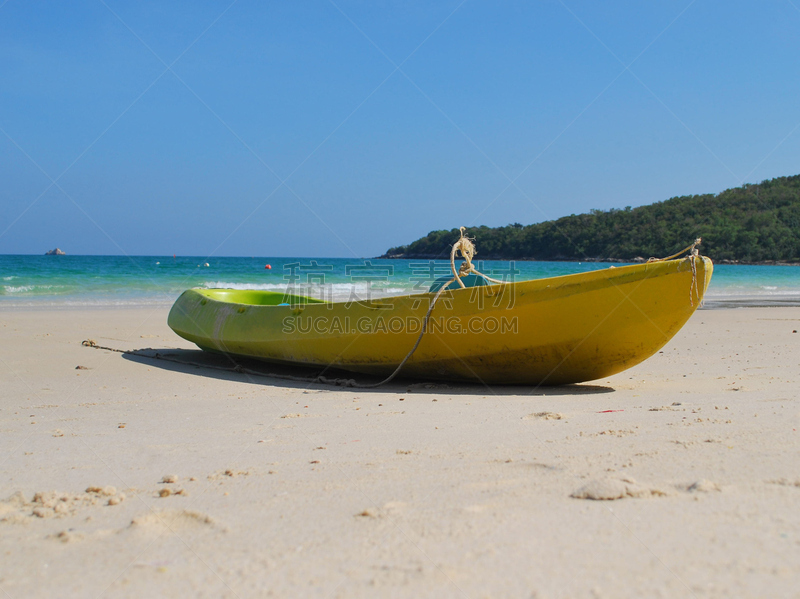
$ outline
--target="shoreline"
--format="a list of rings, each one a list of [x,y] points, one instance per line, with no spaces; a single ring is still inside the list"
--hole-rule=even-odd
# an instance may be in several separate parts
[[[69,301],[44,303],[48,300],[36,300],[25,303],[10,301],[0,301],[0,315],[4,312],[29,311],[40,312],[51,311],[116,310],[169,309],[177,298],[179,294],[173,300],[146,302],[137,302],[133,301],[126,303],[112,302],[87,304]],[[715,295],[707,293],[705,298],[698,310],[739,309],[750,308],[791,307],[800,307],[800,294],[774,295],[755,295],[751,294],[735,295]],[[377,295],[373,297],[397,297],[403,294]]]

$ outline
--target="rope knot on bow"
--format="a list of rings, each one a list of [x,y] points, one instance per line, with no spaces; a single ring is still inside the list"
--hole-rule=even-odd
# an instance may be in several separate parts
[[[473,273],[482,277],[491,282],[501,284],[506,282],[493,279],[479,272],[472,263],[472,259],[477,252],[473,240],[465,235],[466,227],[459,227],[460,233],[460,238],[453,244],[451,252],[451,269],[454,276],[454,280],[458,282],[461,288],[466,287],[461,278]],[[455,266],[455,259],[459,251],[464,261],[457,270]],[[447,287],[452,282],[452,280],[443,287]]]

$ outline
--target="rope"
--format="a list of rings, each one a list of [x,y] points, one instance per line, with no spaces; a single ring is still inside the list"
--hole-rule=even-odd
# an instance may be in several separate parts
[[[316,382],[340,386],[353,387],[358,386],[353,379],[330,378],[319,375],[313,378],[273,373],[266,373],[250,369],[238,364],[231,367],[227,367],[201,363],[187,360],[181,360],[161,353],[151,348],[136,350],[125,350],[99,345],[92,339],[82,341],[83,346],[120,353],[125,355],[129,355],[193,366],[200,368],[247,374],[263,377],[312,383]]]
[[[472,272],[494,283],[501,284],[505,284],[506,282],[491,278],[477,271],[472,263],[472,258],[477,252],[472,240],[465,235],[465,227],[460,227],[460,238],[452,247],[450,260],[451,262],[451,270],[455,278],[447,283],[445,287],[449,286],[455,279],[459,284],[462,289],[466,287],[461,278],[466,276]],[[457,271],[455,267],[455,260],[458,250],[465,261],[462,263]]]
[[[472,240],[465,236],[465,227],[460,227],[460,239],[453,244],[451,252],[451,267],[454,277],[440,287],[430,304],[424,319],[422,329],[414,345],[392,374],[385,379],[375,384],[355,384],[354,386],[361,388],[376,388],[393,380],[417,349],[426,331],[430,316],[436,304],[443,292],[447,290],[450,284],[457,280],[462,289],[466,287],[461,279],[472,272],[490,281],[501,284],[506,282],[490,278],[476,270],[472,264],[472,258],[477,252]],[[459,250],[464,260],[457,271],[455,267],[456,254]]]
[[[655,258],[653,257],[649,258],[647,262],[655,262],[671,260],[689,252],[690,256],[698,256],[699,252],[695,247],[701,244],[702,238],[696,238],[694,242],[685,248],[673,255],[663,258]]]
[[[162,360],[187,365],[216,370],[241,373],[264,377],[310,383],[318,383],[357,388],[376,388],[385,384],[394,379],[419,346],[423,336],[426,331],[430,316],[437,301],[448,286],[444,286],[439,290],[431,303],[424,320],[422,330],[413,347],[391,375],[377,383],[363,384],[358,383],[353,379],[329,378],[320,374],[315,377],[302,377],[273,373],[266,373],[250,369],[238,364],[228,367],[205,364],[197,362],[177,359],[163,354],[152,348],[148,348],[140,350],[125,350],[99,345],[92,339],[82,341],[83,346],[151,359]],[[448,285],[454,281],[450,280]]]
[[[696,260],[699,256],[699,250],[695,248],[701,244],[702,238],[696,238],[693,243],[677,253],[665,258],[649,258],[648,263],[664,261],[670,260],[678,257],[688,252],[686,259],[690,260],[692,275],[692,280],[690,286],[689,294],[690,304],[694,307],[693,290],[695,296],[700,299],[699,289],[697,283],[697,277]],[[706,272],[704,268],[704,289],[705,287]]]
[[[375,388],[387,383],[394,379],[414,353],[418,347],[426,331],[430,316],[439,298],[442,294],[453,281],[451,279],[448,283],[440,288],[434,297],[426,313],[423,323],[422,329],[414,345],[392,374],[380,382],[373,384],[355,384],[354,386],[361,388]]]

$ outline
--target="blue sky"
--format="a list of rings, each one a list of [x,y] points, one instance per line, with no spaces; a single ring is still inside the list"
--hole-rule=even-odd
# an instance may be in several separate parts
[[[366,257],[413,240],[435,229],[481,224],[531,223],[595,209],[643,205],[684,194],[707,193],[800,171],[800,0],[527,1],[409,1],[183,2],[99,0],[68,2],[0,0],[0,253],[41,253],[57,245],[71,254],[299,256]]]

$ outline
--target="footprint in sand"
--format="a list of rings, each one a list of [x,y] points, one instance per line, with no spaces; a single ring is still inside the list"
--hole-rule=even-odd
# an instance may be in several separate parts
[[[523,417],[524,420],[536,419],[547,420],[562,420],[566,418],[565,414],[545,411],[541,412],[533,413]]]
[[[626,498],[630,497],[635,498],[640,498],[658,496],[664,496],[668,494],[659,489],[638,483],[632,477],[625,477],[621,478],[606,478],[593,480],[573,492],[570,496],[579,499],[604,500],[613,500]]]
[[[159,534],[166,531],[176,532],[180,531],[210,529],[225,530],[209,515],[201,512],[190,510],[167,510],[155,512],[149,512],[137,517],[132,520],[128,529],[135,531],[141,531]]]

